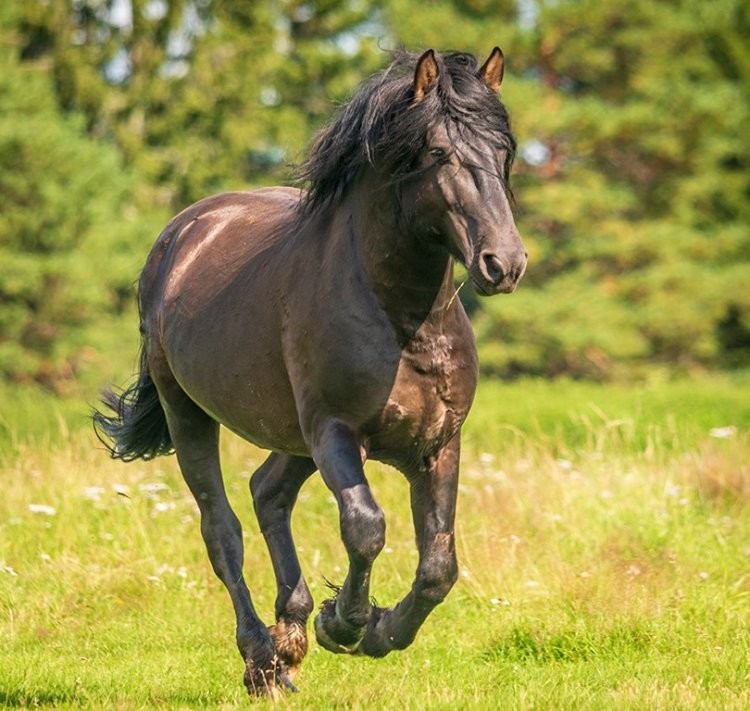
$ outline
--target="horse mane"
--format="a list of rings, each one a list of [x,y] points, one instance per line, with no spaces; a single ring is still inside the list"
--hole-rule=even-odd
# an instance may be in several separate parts
[[[509,175],[517,144],[511,132],[508,111],[479,76],[479,66],[475,57],[467,53],[435,54],[440,69],[437,83],[429,89],[421,101],[414,103],[413,76],[419,55],[400,50],[393,53],[393,60],[388,67],[363,84],[354,97],[344,104],[329,124],[316,135],[307,159],[298,168],[298,179],[307,185],[307,197],[300,206],[306,214],[323,210],[338,201],[365,168],[377,162],[396,184],[412,174],[429,129],[441,121],[445,123],[450,135],[470,142],[508,151],[502,177],[509,192]]]

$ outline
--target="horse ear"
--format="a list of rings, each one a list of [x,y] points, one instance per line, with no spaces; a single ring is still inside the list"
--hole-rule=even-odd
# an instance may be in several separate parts
[[[479,71],[479,75],[486,84],[493,92],[498,93],[502,82],[504,70],[504,56],[500,48],[495,46],[490,55]]]
[[[413,89],[414,93],[414,100],[418,102],[422,100],[426,92],[434,83],[437,79],[439,74],[439,70],[433,49],[430,49],[421,55],[417,63],[415,72]]]

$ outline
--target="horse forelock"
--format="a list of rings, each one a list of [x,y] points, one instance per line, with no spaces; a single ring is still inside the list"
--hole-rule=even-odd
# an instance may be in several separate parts
[[[308,158],[300,166],[297,177],[308,186],[307,199],[301,205],[308,213],[326,209],[338,201],[364,169],[376,165],[396,184],[413,174],[417,160],[430,130],[440,122],[444,123],[457,149],[462,142],[485,147],[490,151],[504,150],[506,157],[501,177],[509,190],[509,171],[515,155],[516,143],[511,131],[507,110],[479,76],[477,58],[467,53],[435,55],[440,70],[437,81],[419,102],[414,102],[413,77],[418,55],[399,50],[390,65],[363,85],[351,100],[343,105],[331,122],[321,130],[313,142]]]

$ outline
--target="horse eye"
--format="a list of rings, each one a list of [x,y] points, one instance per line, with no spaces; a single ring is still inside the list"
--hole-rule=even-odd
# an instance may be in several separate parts
[[[430,155],[434,158],[439,162],[445,162],[447,158],[447,155],[445,150],[441,148],[434,148],[429,151]]]

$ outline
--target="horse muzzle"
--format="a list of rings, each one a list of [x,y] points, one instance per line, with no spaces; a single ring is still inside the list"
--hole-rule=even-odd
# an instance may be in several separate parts
[[[514,291],[525,271],[527,263],[527,255],[525,251],[506,253],[500,253],[489,250],[483,250],[478,254],[469,271],[472,281],[478,294],[488,296],[500,293],[510,293]]]

